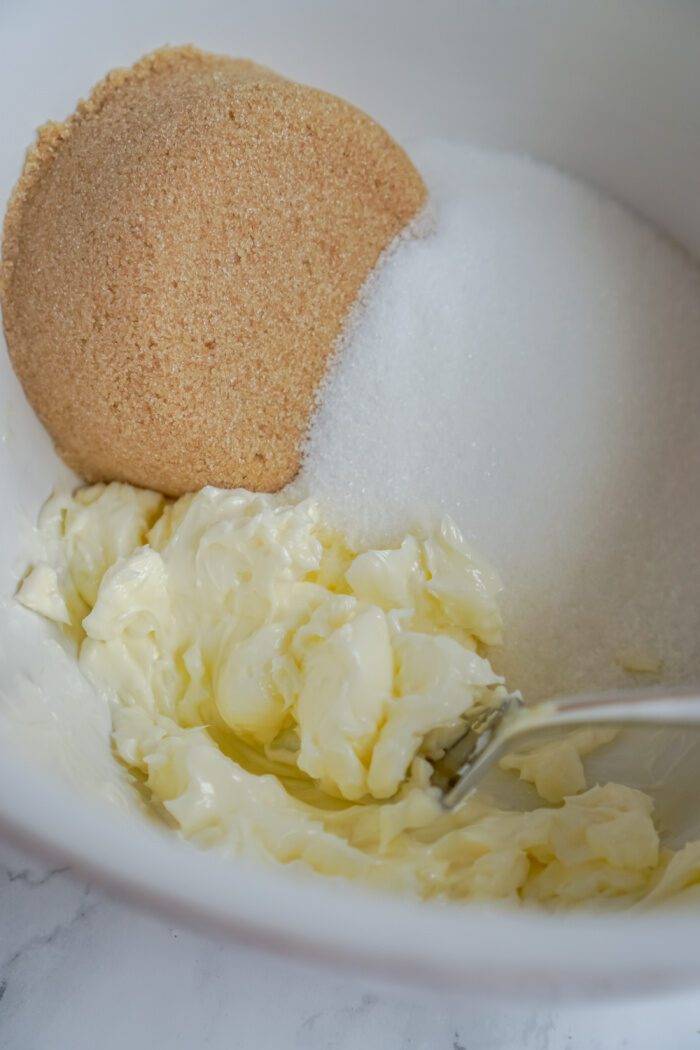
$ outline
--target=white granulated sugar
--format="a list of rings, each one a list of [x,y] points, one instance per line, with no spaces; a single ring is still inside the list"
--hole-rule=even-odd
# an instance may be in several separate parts
[[[429,186],[436,217],[435,231],[424,239],[400,241],[375,274],[322,392],[298,487],[315,495],[331,517],[365,543],[387,543],[413,525],[434,521],[446,512],[454,516],[476,548],[491,559],[504,578],[507,642],[500,662],[511,683],[534,695],[633,680],[623,664],[661,666],[661,676],[676,680],[700,673],[700,411],[700,275],[689,258],[626,210],[556,170],[521,157],[486,153],[444,142],[426,142],[411,151]]]

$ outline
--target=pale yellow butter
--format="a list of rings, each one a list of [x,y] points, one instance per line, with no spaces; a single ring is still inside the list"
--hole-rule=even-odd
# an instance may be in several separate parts
[[[449,519],[429,536],[408,536],[392,550],[355,552],[325,525],[313,500],[290,506],[278,497],[209,488],[174,503],[125,485],[111,484],[52,499],[41,516],[47,557],[28,574],[17,595],[25,605],[64,626],[77,640],[82,671],[112,699],[114,751],[144,782],[183,833],[203,847],[285,863],[299,862],[317,872],[395,887],[426,896],[532,899],[552,904],[611,898],[640,900],[651,887],[661,897],[666,857],[660,853],[649,800],[638,791],[612,784],[566,798],[561,806],[524,813],[503,812],[477,793],[450,814],[442,810],[427,757],[459,734],[464,714],[499,700],[506,691],[482,649],[501,640],[497,576],[475,557]],[[551,750],[509,763],[553,800],[585,788],[580,758],[592,745],[585,734]]]

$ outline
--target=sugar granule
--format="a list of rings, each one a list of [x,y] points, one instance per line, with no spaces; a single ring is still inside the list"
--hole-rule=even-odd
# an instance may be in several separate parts
[[[618,654],[631,649],[654,653],[669,680],[687,679],[700,671],[700,559],[688,560],[698,533],[700,442],[700,274],[691,259],[629,211],[553,168],[516,156],[487,153],[453,143],[430,141],[417,144],[411,153],[428,184],[436,217],[435,231],[424,239],[399,241],[372,279],[322,391],[297,490],[313,492],[336,521],[364,543],[387,543],[410,527],[449,512],[504,576],[507,644],[500,662],[512,682],[534,696],[629,681]]]

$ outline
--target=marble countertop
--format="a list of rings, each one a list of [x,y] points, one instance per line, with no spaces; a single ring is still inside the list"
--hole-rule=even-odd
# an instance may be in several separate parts
[[[385,987],[331,970],[313,970],[173,926],[114,901],[99,890],[71,876],[70,870],[39,864],[0,841],[0,1047],[5,1050],[141,1050],[164,1047],[172,1050],[482,1050],[656,1050],[662,1044],[675,1050],[700,1050],[700,991],[618,1004],[535,1007],[499,1000],[489,1002]]]

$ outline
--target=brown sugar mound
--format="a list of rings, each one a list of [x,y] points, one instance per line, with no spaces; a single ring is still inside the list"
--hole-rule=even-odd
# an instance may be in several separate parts
[[[9,206],[4,229],[1,293],[6,336],[15,371],[62,458],[87,480],[121,480],[174,495],[212,485],[274,491],[296,475],[319,384],[348,311],[382,252],[424,205],[426,187],[406,155],[380,126],[343,100],[287,80],[251,62],[215,56],[188,47],[156,51],[129,70],[112,72],[64,124],[48,124],[39,132]]]

